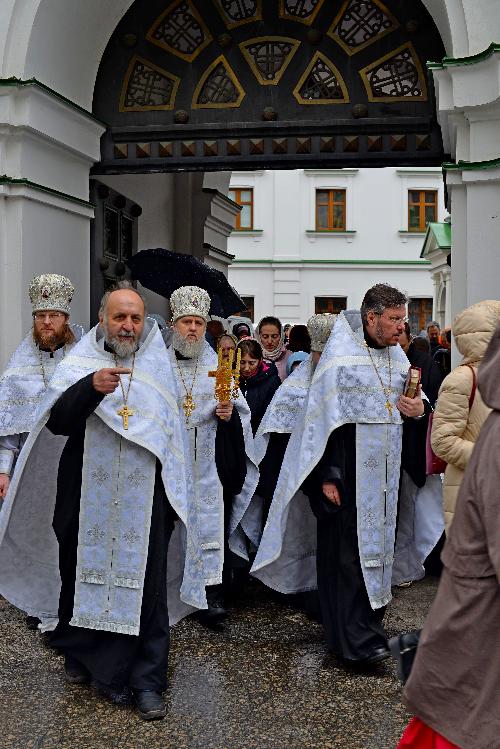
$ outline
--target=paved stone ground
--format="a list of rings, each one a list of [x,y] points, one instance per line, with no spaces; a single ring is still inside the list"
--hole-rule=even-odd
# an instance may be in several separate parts
[[[190,618],[173,629],[170,663],[170,686],[167,693],[168,712],[166,720],[150,723],[143,722],[131,708],[117,708],[96,696],[90,687],[69,685],[64,682],[62,657],[46,647],[40,634],[26,630],[23,616],[0,598],[0,748],[5,749],[394,749],[409,716],[401,703],[401,691],[392,662],[381,663],[369,676],[347,671],[329,655],[322,638],[322,628],[297,610],[277,602],[258,583],[251,586],[223,633],[208,632]],[[436,579],[430,578],[407,589],[396,591],[385,621],[389,635],[421,627],[436,590]]]

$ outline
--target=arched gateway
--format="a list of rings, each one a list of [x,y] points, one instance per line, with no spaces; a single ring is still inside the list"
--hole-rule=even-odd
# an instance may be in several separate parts
[[[440,128],[436,120],[432,84],[426,70],[426,61],[442,59],[444,48],[436,26],[420,0],[246,0],[153,0],[146,4],[137,0],[119,23],[103,55],[95,87],[93,113],[108,125],[101,147],[101,162],[94,167],[93,174],[146,173],[162,171],[345,166],[439,165],[444,159]]]

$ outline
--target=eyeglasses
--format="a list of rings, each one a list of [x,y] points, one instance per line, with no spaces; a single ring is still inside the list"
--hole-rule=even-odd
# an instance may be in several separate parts
[[[384,318],[390,322],[390,323],[394,325],[407,323],[410,319],[406,316],[401,317],[399,316],[389,316],[391,317],[386,317]],[[383,313],[376,313],[376,314],[381,317],[385,317]]]
[[[44,321],[48,317],[50,321],[55,321],[59,319],[64,316],[61,312],[37,312],[33,314],[36,321]]]

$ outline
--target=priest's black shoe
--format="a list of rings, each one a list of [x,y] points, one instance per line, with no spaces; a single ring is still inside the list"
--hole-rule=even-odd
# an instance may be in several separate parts
[[[41,622],[41,620],[37,617],[31,616],[27,616],[25,620],[26,625],[28,629],[29,630],[34,631],[38,630],[38,626]]]
[[[145,720],[163,719],[166,714],[166,706],[161,694],[152,690],[133,690],[133,697],[140,716]]]
[[[207,586],[206,592],[208,608],[197,612],[196,617],[201,624],[206,627],[212,629],[219,629],[223,620],[227,618],[228,614],[224,606],[223,594],[221,584],[214,586]]]
[[[398,675],[402,683],[405,684],[410,674],[413,663],[416,653],[420,635],[420,631],[416,630],[409,633],[401,634],[391,639],[389,642],[390,651],[397,664]]]
[[[380,646],[373,649],[370,655],[363,658],[355,659],[345,658],[335,654],[337,659],[341,661],[343,665],[355,671],[370,671],[374,665],[390,657],[390,651],[388,647],[384,646]]]
[[[90,682],[90,674],[85,666],[76,660],[66,655],[65,660],[65,677],[67,682],[74,684],[86,684]]]
[[[381,646],[374,649],[370,654],[370,655],[363,659],[358,662],[360,666],[371,666],[376,664],[390,657],[390,649],[386,646]]]

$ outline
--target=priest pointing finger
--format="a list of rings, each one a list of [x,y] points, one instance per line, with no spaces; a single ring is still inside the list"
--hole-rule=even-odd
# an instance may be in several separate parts
[[[12,482],[12,494],[0,521],[0,550],[9,549],[27,598],[37,596],[42,611],[59,615],[59,623],[52,636],[52,644],[65,654],[66,679],[74,684],[91,681],[98,691],[120,704],[132,697],[144,719],[162,718],[166,709],[161,695],[166,687],[169,640],[169,614],[167,604],[167,551],[175,520],[181,522],[190,552],[181,575],[180,599],[191,607],[206,607],[205,578],[198,573],[202,566],[202,551],[193,509],[188,504],[188,482],[182,444],[182,416],[177,407],[174,377],[157,323],[146,319],[143,298],[126,281],[103,296],[98,323],[79,343],[56,370],[41,415],[20,456]],[[29,508],[39,521],[37,534],[51,544],[54,531],[59,545],[59,569],[47,558],[35,567],[30,564],[22,518],[22,500],[27,488],[24,480],[44,425],[54,434],[68,437],[59,464],[56,505],[53,517],[47,518],[43,505]]]

